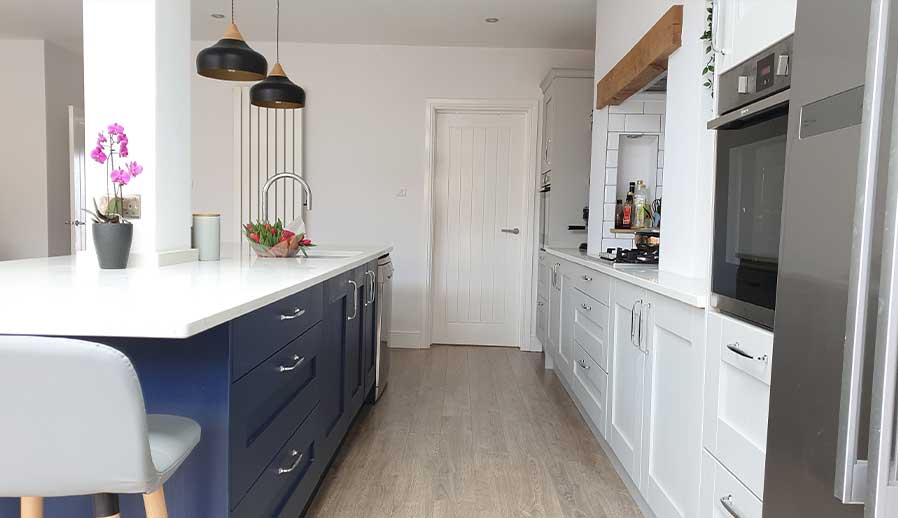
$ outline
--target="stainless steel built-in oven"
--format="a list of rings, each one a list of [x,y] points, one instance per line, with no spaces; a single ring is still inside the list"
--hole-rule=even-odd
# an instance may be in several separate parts
[[[777,280],[784,179],[786,166],[792,40],[788,37],[722,75],[719,80],[719,117],[708,124],[709,129],[717,129],[717,146],[712,283],[715,305],[720,310],[769,328],[773,328]]]

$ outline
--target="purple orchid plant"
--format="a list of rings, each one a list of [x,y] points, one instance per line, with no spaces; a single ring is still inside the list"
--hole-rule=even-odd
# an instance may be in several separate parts
[[[107,166],[107,206],[105,212],[101,211],[94,200],[95,212],[85,211],[92,215],[95,223],[128,223],[123,214],[124,208],[123,187],[143,172],[143,168],[136,161],[120,162],[120,165],[116,166],[116,158],[125,159],[129,157],[128,137],[121,125],[116,122],[108,126],[106,132],[98,132],[96,147],[90,153],[91,158],[96,162]]]

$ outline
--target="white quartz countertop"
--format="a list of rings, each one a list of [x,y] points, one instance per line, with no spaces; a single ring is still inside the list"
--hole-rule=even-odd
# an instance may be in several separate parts
[[[138,267],[121,270],[99,270],[94,256],[84,255],[0,262],[0,334],[167,338],[187,338],[298,292],[377,258],[392,250],[392,246],[336,247],[313,248],[309,258],[281,259],[261,259],[234,250],[220,261],[189,263],[160,267]]]
[[[583,266],[670,298],[698,308],[705,308],[708,304],[709,295],[706,281],[682,276],[668,272],[660,271],[657,266],[641,265],[615,265],[602,259],[593,257],[578,249],[552,249],[546,248],[545,252],[557,257]]]

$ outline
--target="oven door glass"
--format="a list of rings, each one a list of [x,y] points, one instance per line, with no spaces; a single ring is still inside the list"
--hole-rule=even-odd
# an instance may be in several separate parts
[[[713,266],[713,292],[739,302],[773,311],[775,304],[776,288],[787,140],[788,103],[753,119],[738,121],[718,130]]]

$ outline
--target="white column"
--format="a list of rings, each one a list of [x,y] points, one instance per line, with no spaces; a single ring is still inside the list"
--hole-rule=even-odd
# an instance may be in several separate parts
[[[165,262],[190,247],[191,193],[190,146],[190,106],[192,63],[190,25],[190,3],[182,0],[83,0],[85,112],[88,151],[94,147],[97,133],[113,122],[123,125],[129,137],[130,160],[135,160],[144,166],[143,174],[125,187],[125,194],[141,194],[142,218],[133,220],[135,227],[132,255],[142,262]],[[99,197],[106,194],[106,167],[88,159],[87,178],[88,196]]]

